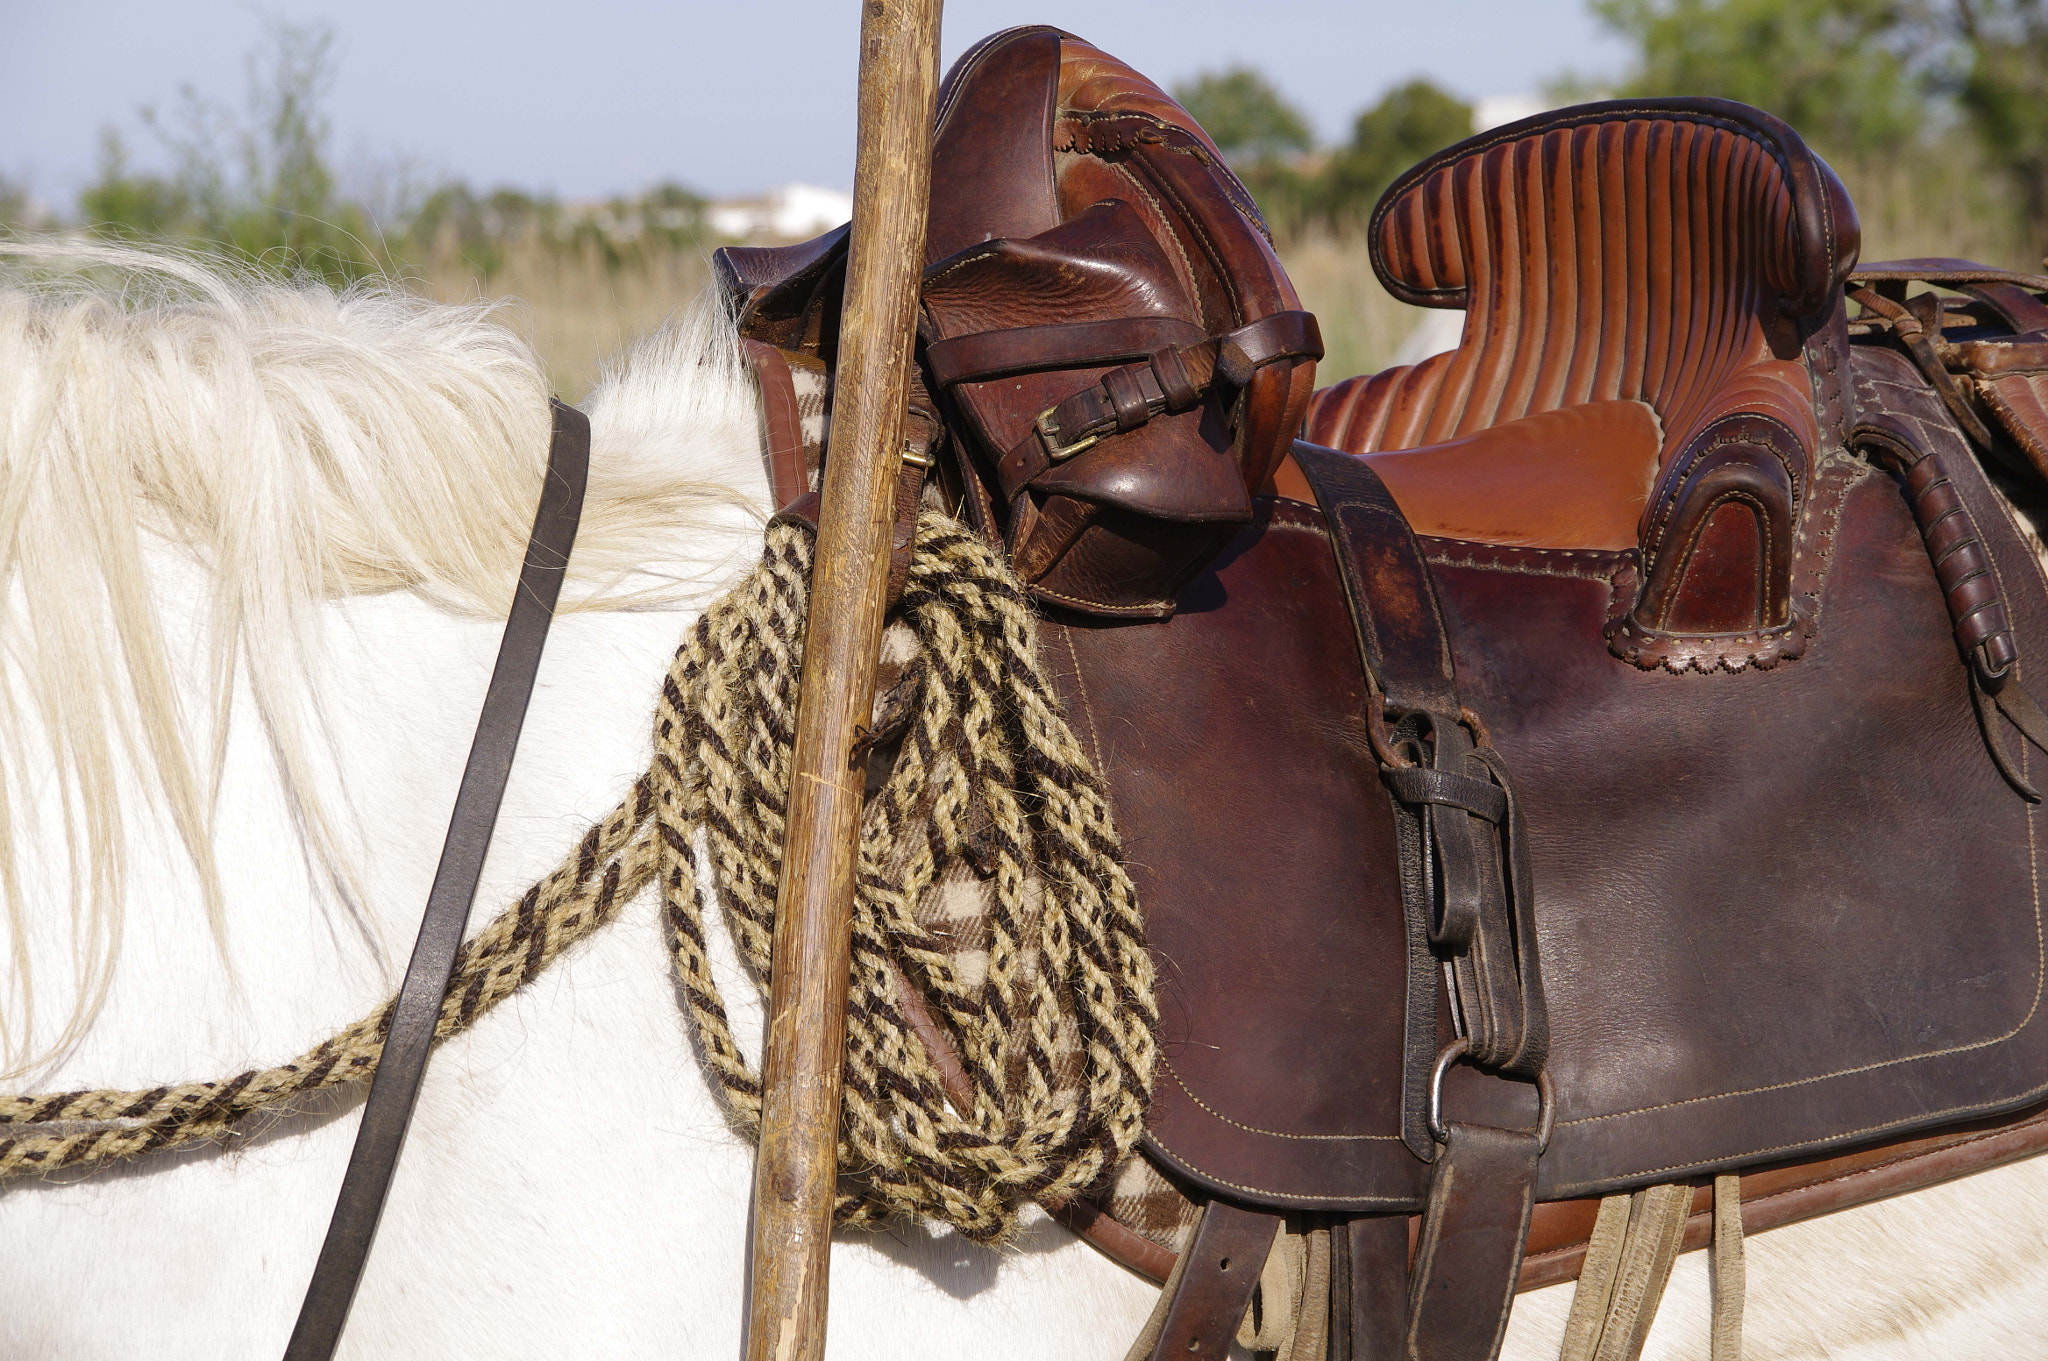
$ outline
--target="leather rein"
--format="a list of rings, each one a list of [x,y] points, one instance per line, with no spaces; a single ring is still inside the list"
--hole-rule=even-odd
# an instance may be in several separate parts
[[[428,1059],[451,975],[456,964],[581,514],[589,465],[590,429],[587,416],[557,400],[551,403],[553,426],[544,484],[514,597],[411,958],[392,1009],[389,1027],[330,1223],[285,1355],[286,1361],[329,1361],[336,1349],[379,1222]]]

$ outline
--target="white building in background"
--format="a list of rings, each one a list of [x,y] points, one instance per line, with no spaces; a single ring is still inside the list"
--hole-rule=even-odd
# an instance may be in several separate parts
[[[852,206],[851,194],[808,184],[789,183],[757,197],[716,200],[708,205],[706,219],[711,229],[719,235],[745,240],[763,238],[798,240],[816,236],[849,220]]]
[[[1474,103],[1474,133],[1483,132],[1548,110],[1554,105],[1534,95],[1511,94],[1483,96]]]

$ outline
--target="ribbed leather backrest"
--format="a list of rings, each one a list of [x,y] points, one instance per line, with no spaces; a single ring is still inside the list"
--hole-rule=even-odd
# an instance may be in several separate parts
[[[1717,393],[1743,369],[1796,355],[1800,322],[1831,309],[1860,242],[1856,219],[1838,179],[1786,125],[1765,114],[1727,100],[1610,101],[1539,115],[1452,147],[1401,177],[1382,199],[1369,226],[1374,269],[1392,294],[1411,303],[1468,310],[1460,347],[1415,366],[1348,382],[1320,396],[1309,437],[1358,452],[1429,444],[1535,413],[1592,401],[1635,398],[1656,408],[1674,449],[1718,406]]]

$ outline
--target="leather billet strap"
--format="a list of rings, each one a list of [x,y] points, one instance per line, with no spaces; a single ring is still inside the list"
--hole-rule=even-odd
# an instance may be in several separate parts
[[[589,467],[590,427],[585,415],[557,401],[552,403],[553,431],[542,493],[524,561],[412,956],[391,1012],[390,1023],[335,1209],[287,1350],[286,1361],[327,1361],[334,1353],[371,1246],[417,1095],[493,832],[553,613],[578,528]]]
[[[1410,1275],[1403,1361],[1490,1361],[1498,1352],[1512,1305],[1532,1207],[1540,1144],[1537,1133],[1453,1122],[1435,1168]]]
[[[1442,1067],[1460,1057],[1496,1075],[1542,1079],[1549,1041],[1536,955],[1527,841],[1504,762],[1460,697],[1449,639],[1428,565],[1399,505],[1366,459],[1297,442],[1292,453],[1323,510],[1376,712],[1368,715],[1385,783],[1396,801],[1410,932],[1422,921],[1432,956],[1450,963],[1459,1039],[1438,1058],[1426,1086],[1433,1159],[1429,1196],[1409,1280],[1403,1361],[1490,1361],[1498,1351],[1518,1277],[1545,1132],[1440,1121],[1437,1096]],[[1412,1105],[1418,1078],[1411,1046],[1404,1088]],[[1354,1291],[1371,1284],[1354,1271]]]
[[[1226,1358],[1283,1221],[1279,1215],[1240,1208],[1225,1201],[1213,1200],[1206,1205],[1193,1238],[1162,1293],[1158,1313],[1146,1328],[1152,1345],[1141,1354],[1149,1361],[1183,1361],[1187,1358]]]
[[[1423,896],[1430,946],[1451,961],[1468,1060],[1489,1071],[1528,1079],[1539,1076],[1547,1056],[1548,1035],[1534,945],[1533,896],[1525,834],[1505,765],[1459,697],[1453,660],[1429,568],[1408,524],[1388,489],[1365,459],[1298,442],[1293,455],[1322,505],[1366,671],[1386,724],[1375,733],[1385,781],[1401,806],[1421,823],[1425,851],[1414,888]]]
[[[925,356],[934,383],[942,387],[1052,368],[1078,368],[1143,360],[1161,349],[1198,345],[1208,337],[1192,322],[1165,316],[1140,316],[1105,320],[1045,324],[971,333],[929,343]]]
[[[1047,410],[998,463],[996,472],[1005,497],[1012,496],[1057,463],[1081,453],[1103,438],[1139,427],[1156,415],[1186,411],[1200,404],[1218,379],[1244,388],[1260,368],[1278,362],[1321,358],[1324,349],[1314,315],[1284,310],[1220,336],[1204,336],[1191,323],[1164,317],[1138,317],[1015,328],[970,334],[929,344],[925,355],[935,383],[943,388],[1025,372],[1088,368],[1111,362],[1120,366]]]

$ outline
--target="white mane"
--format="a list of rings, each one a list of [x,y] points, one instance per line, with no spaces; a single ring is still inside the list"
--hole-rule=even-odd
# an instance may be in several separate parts
[[[253,703],[299,815],[310,856],[348,902],[351,876],[320,798],[325,747],[312,684],[320,662],[320,603],[342,595],[407,589],[450,611],[496,618],[507,608],[534,513],[551,430],[543,366],[492,303],[431,304],[383,282],[337,292],[319,283],[285,284],[164,252],[71,243],[0,243],[0,803],[0,888],[8,946],[8,990],[0,1000],[0,1064],[16,1073],[76,1040],[104,993],[121,940],[128,842],[146,821],[164,822],[195,868],[217,938],[221,927],[212,827],[232,704]],[[731,470],[758,466],[757,404],[727,322],[707,302],[612,367],[589,402],[594,438],[589,494],[563,597],[565,611],[670,603],[741,544],[698,531],[745,496]],[[66,1005],[36,1004],[31,954],[70,962]],[[152,583],[186,572],[200,601],[187,618],[165,618]],[[69,882],[70,911],[22,897],[30,882]],[[36,1013],[66,1017],[58,1036],[31,1035]],[[24,856],[69,858],[30,876]]]

